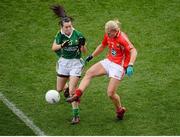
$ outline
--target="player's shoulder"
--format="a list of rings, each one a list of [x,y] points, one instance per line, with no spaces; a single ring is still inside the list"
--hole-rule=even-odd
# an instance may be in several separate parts
[[[55,36],[56,37],[62,36],[61,35],[61,31],[58,30]]]
[[[133,48],[134,47],[130,40],[129,40],[128,36],[125,32],[121,32],[120,37],[119,41],[120,39],[120,43],[126,43],[131,47],[129,48]]]
[[[119,41],[128,41],[128,37],[126,33],[121,31],[117,34],[119,35],[117,36]]]
[[[108,33],[104,33],[104,38],[108,38]]]
[[[79,30],[75,29],[72,30],[76,33],[81,33]]]
[[[121,32],[121,37],[126,38],[128,38],[127,34],[125,32]]]
[[[81,36],[83,35],[82,32],[79,31],[75,29],[73,30],[76,35]]]

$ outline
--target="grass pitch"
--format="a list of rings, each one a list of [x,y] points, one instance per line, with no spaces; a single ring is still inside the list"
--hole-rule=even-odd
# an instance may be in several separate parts
[[[180,82],[180,60],[179,31],[180,11],[179,0],[141,0],[137,1],[129,0],[110,0],[106,1],[94,0],[85,0],[81,1],[65,0],[54,1],[50,0],[13,0],[9,1],[5,0],[0,0],[0,91],[16,104],[17,107],[33,120],[35,124],[43,130],[48,135],[180,135],[180,91]],[[117,93],[121,95],[123,105],[128,108],[124,121],[116,121],[114,115],[114,108],[106,94],[106,89],[108,81],[107,77],[94,78],[82,99],[81,110],[81,124],[74,126],[69,124],[71,117],[71,106],[65,102],[63,96],[60,103],[56,105],[50,105],[45,102],[44,97],[47,90],[55,88],[55,82],[56,78],[55,69],[56,56],[51,50],[51,45],[58,28],[57,21],[48,7],[54,3],[58,3],[63,4],[69,15],[75,17],[74,27],[83,33],[87,37],[89,53],[91,53],[102,40],[104,32],[104,26],[105,22],[111,19],[118,18],[122,23],[122,30],[127,33],[130,39],[134,44],[138,51],[138,57],[135,66],[135,72],[132,78],[125,77],[120,86]],[[33,132],[27,127],[0,102],[0,135],[33,135]],[[96,62],[104,58],[106,53],[104,53],[94,59],[84,68],[87,69]]]

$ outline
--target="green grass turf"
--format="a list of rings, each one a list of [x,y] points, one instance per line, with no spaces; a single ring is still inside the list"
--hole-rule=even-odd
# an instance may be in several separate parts
[[[180,9],[179,0],[138,0],[140,1],[129,0],[125,1],[121,0],[110,0],[106,1],[96,0],[85,0],[81,1],[65,0],[61,1],[43,0],[14,0],[10,1],[2,0],[0,2],[0,90],[24,112],[33,119],[34,123],[42,129],[47,135],[180,135],[180,94],[179,89],[180,73],[180,57],[179,34]],[[71,106],[64,102],[63,96],[61,102],[57,105],[50,105],[45,102],[44,97],[46,91],[55,88],[55,63],[57,59],[56,55],[51,50],[51,46],[54,36],[58,30],[57,21],[51,12],[48,7],[53,3],[59,3],[63,4],[69,14],[75,18],[74,26],[79,30],[87,37],[89,53],[91,53],[101,41],[103,37],[105,22],[111,19],[118,18],[122,23],[122,30],[126,32],[138,51],[138,57],[135,66],[135,72],[132,78],[125,77],[120,86],[118,92],[121,96],[123,105],[129,108],[124,120],[120,122],[115,120],[114,108],[106,94],[106,89],[108,81],[106,77],[95,78],[82,99],[81,110],[81,122],[78,126],[73,126],[69,124],[71,116]],[[96,62],[104,58],[106,53],[104,52],[98,57],[94,59],[86,66],[86,69]],[[11,133],[15,135],[18,127],[11,127]],[[10,120],[1,110],[0,114],[5,119]],[[15,120],[13,124],[18,124]],[[12,124],[7,122],[7,126]]]
[[[16,135],[20,136],[25,135],[31,136],[34,135],[33,131],[28,128],[16,115],[12,113],[12,111],[7,108],[8,107],[4,105],[2,101],[0,101],[1,114],[0,119],[1,123],[0,121],[0,135],[3,136],[8,136],[6,135],[11,136]]]

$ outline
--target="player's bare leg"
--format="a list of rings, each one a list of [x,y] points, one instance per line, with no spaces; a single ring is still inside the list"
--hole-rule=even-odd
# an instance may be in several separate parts
[[[125,108],[123,107],[122,107],[120,99],[120,96],[116,93],[119,83],[120,85],[120,80],[118,80],[114,78],[110,78],[109,84],[108,86],[107,93],[109,97],[112,101],[116,109],[117,117],[117,118],[122,120],[125,112]]]
[[[74,124],[78,124],[80,121],[79,113],[79,109],[78,104],[80,104],[76,101],[75,101],[70,104],[72,104],[73,118],[71,123]],[[73,96],[75,90],[77,86],[79,79],[79,77],[75,76],[71,76],[69,82],[69,88],[70,96]]]
[[[106,71],[103,67],[100,62],[98,62],[89,69],[87,71],[85,75],[81,81],[79,86],[78,89],[75,90],[75,94],[71,97],[67,99],[67,102],[72,102],[76,100],[78,100],[78,99],[82,94],[88,86],[89,85],[92,78],[98,76],[105,75],[106,73]]]
[[[106,74],[106,72],[102,65],[98,62],[99,63],[97,63],[94,65],[89,69],[87,71],[79,86],[79,89],[83,91],[82,92],[85,90],[90,83],[91,79],[94,77],[104,75]]]
[[[65,86],[68,79],[68,77],[61,77],[57,76],[56,90],[59,92],[62,92]]]
[[[120,84],[120,80],[118,80],[114,78],[110,78],[110,79],[107,91],[108,96],[112,101],[116,108],[122,107],[121,106],[120,97],[119,96],[116,92],[117,89],[119,84]]]

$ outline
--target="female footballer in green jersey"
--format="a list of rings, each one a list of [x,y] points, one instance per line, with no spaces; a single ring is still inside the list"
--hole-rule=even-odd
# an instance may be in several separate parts
[[[56,35],[55,38],[54,42],[52,46],[52,50],[56,52],[59,58],[58,62],[57,63],[57,91],[61,92],[66,84],[67,80],[69,80],[69,91],[71,97],[74,93],[76,87],[80,78],[83,67],[83,63],[81,59],[81,53],[84,52],[84,53],[88,50],[85,46],[85,40],[84,36],[80,32],[73,28],[72,22],[72,18],[66,15],[66,13],[63,7],[59,5],[53,5],[51,8],[57,17],[61,18],[60,19],[59,26],[60,24],[60,29]],[[78,103],[79,102],[76,101],[72,102],[73,115],[72,124],[76,124],[80,122],[79,113]]]

